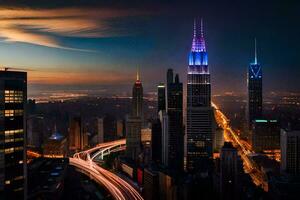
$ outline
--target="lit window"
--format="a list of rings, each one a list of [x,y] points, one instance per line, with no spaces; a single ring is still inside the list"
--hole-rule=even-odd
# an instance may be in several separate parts
[[[23,115],[23,110],[19,109],[21,110],[5,110],[5,117],[21,116]]]
[[[21,91],[9,90],[5,90],[5,103],[22,103],[23,101],[23,92]]]

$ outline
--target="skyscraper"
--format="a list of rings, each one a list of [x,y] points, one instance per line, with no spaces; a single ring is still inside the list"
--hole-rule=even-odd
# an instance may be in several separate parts
[[[252,125],[253,120],[262,118],[262,70],[260,65],[257,61],[256,38],[255,40],[255,55],[254,62],[249,65],[247,76],[248,92],[247,116],[248,122],[248,127],[251,128],[251,123]]]
[[[166,100],[165,87],[164,83],[160,83],[157,87],[157,93],[158,109],[158,113],[161,110],[166,110]]]
[[[191,51],[189,55],[189,62],[187,80],[187,122],[186,126],[187,136],[187,165],[186,167],[188,171],[193,171],[206,166],[208,158],[212,158],[212,135],[213,111],[211,105],[211,91],[210,76],[208,64],[208,58],[203,31],[203,23],[199,19],[195,19],[194,24],[194,33]]]
[[[242,164],[240,159],[236,148],[229,142],[225,142],[224,145],[221,150],[220,157],[220,193],[222,198],[220,199],[240,199],[239,194],[240,190],[239,185],[240,184],[238,179],[242,169]]]
[[[81,117],[75,117],[71,119],[69,130],[69,150],[77,152],[75,151],[83,150],[88,144],[88,137],[83,128],[82,121]]]
[[[162,155],[161,156],[162,148],[162,127],[161,123],[159,119],[154,119],[152,123],[152,130],[151,141],[152,157],[152,161],[155,163],[161,163],[161,159]]]
[[[5,199],[25,199],[26,189],[26,140],[25,105],[27,98],[27,72],[22,72],[10,71],[4,70],[6,71],[0,71],[0,198],[3,194]]]
[[[141,152],[141,133],[143,114],[143,90],[142,83],[139,76],[139,72],[137,72],[137,75],[136,80],[133,86],[132,95],[132,110],[131,115],[127,118],[126,127],[126,156],[131,159],[135,161],[137,160],[139,155]]]
[[[184,144],[183,123],[183,86],[179,79],[178,73],[176,74],[175,79],[176,80],[170,79],[167,85],[167,104],[168,126],[168,164],[168,168],[172,170],[179,171],[183,171]]]
[[[281,170],[283,173],[287,173],[293,175],[299,176],[300,174],[300,131],[298,130],[299,131],[293,130],[295,131],[281,129],[280,143],[281,149]]]
[[[132,94],[132,117],[137,117],[142,118],[143,116],[143,91],[142,82],[140,80],[139,71],[137,71],[136,80],[136,81],[133,87]]]

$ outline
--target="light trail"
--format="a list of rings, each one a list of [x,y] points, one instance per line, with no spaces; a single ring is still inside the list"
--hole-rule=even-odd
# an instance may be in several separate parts
[[[254,184],[261,187],[266,191],[268,191],[268,183],[264,180],[263,175],[263,174],[256,166],[256,165],[250,156],[251,154],[255,153],[255,152],[251,150],[251,145],[250,145],[245,141],[241,140],[236,132],[230,127],[228,118],[222,113],[217,105],[212,102],[212,107],[215,108],[216,112],[216,119],[218,124],[221,125],[224,130],[224,137],[225,141],[229,141],[233,143],[233,145],[237,148],[242,159],[244,164],[244,168],[245,172],[249,174],[251,177]]]
[[[70,164],[82,170],[87,173],[95,180],[106,188],[116,200],[144,200],[141,196],[138,191],[125,181],[119,177],[115,174],[107,170],[96,164],[93,160],[99,155],[103,152],[110,149],[115,149],[110,152],[116,152],[116,146],[120,150],[125,150],[124,146],[127,140],[124,139],[100,144],[95,147],[82,152],[76,153],[70,159]]]

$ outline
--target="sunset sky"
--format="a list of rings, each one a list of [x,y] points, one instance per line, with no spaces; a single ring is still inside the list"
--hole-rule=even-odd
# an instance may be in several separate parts
[[[202,1],[162,1],[166,3],[143,1],[103,1],[80,1],[38,0],[20,1],[16,0],[2,2],[0,12],[0,66],[24,69],[28,71],[29,88],[33,91],[42,88],[71,89],[109,86],[124,87],[130,89],[135,77],[135,71],[138,66],[141,70],[143,83],[148,91],[155,91],[155,85],[165,79],[165,70],[170,67],[179,72],[182,79],[186,79],[187,56],[191,46],[193,27],[193,18],[197,16],[203,17],[205,35],[212,77],[213,93],[228,91],[245,93],[246,79],[246,72],[248,64],[253,61],[254,51],[254,36],[258,40],[258,60],[263,68],[264,80],[264,87],[266,91],[299,91],[300,77],[300,63],[299,59],[300,45],[300,22],[299,3],[282,3],[274,1],[234,1],[225,3]]]

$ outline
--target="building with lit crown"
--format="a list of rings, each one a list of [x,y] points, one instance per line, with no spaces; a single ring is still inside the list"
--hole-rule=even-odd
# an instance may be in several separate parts
[[[187,140],[187,155],[186,169],[191,172],[206,167],[208,159],[212,158],[212,151],[213,146],[212,141],[213,112],[211,105],[211,91],[210,74],[208,64],[208,54],[207,54],[204,36],[202,19],[195,19],[194,24],[194,33],[191,51],[189,55],[189,60],[187,80],[187,118],[186,126]]]
[[[255,57],[254,62],[250,64],[248,68],[247,79],[248,93],[247,114],[248,127],[251,129],[252,125],[251,125],[254,120],[257,119],[261,119],[262,117],[262,70],[261,66],[257,61],[256,40],[255,41]]]
[[[138,72],[137,75],[136,80],[133,86],[132,95],[132,110],[131,115],[127,118],[126,125],[126,157],[131,159],[132,160],[137,161],[139,156],[141,152],[141,131],[143,119],[143,90],[142,83],[139,76]]]

